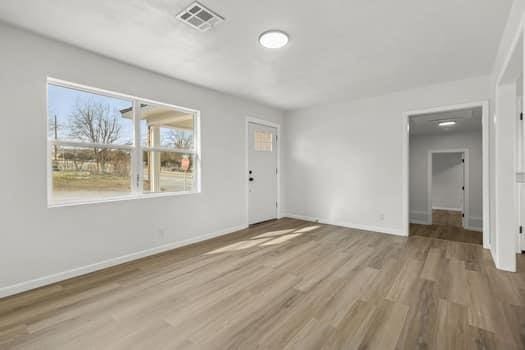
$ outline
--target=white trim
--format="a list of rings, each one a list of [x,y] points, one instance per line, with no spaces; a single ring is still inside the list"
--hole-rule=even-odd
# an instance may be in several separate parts
[[[424,225],[428,225],[428,222],[426,221],[418,220],[414,219],[410,219],[410,223],[413,224]]]
[[[103,269],[157,254],[195,243],[232,233],[247,228],[246,224],[232,227],[220,230],[207,234],[177,242],[173,242],[163,245],[113,258],[105,260],[92,264],[76,268],[23,282],[0,288],[0,298],[2,298],[65,280],[83,275]]]
[[[249,170],[249,124],[252,123],[275,128],[277,132],[277,140],[276,144],[277,150],[277,174],[276,178],[277,184],[277,194],[276,219],[282,218],[281,213],[281,183],[280,178],[282,170],[281,165],[281,131],[280,133],[281,126],[279,124],[259,118],[248,116],[247,115],[245,123],[245,165],[244,178],[247,179]],[[249,184],[247,180],[245,183],[245,189],[246,225],[249,225]]]
[[[46,137],[47,143],[47,191],[46,195],[48,208],[52,208],[101,203],[147,198],[151,198],[195,194],[201,192],[201,175],[202,163],[201,146],[200,111],[175,105],[88,86],[70,82],[50,77],[46,77],[47,86],[52,85],[115,98],[125,99],[132,103],[133,113],[133,145],[121,144],[105,144],[49,139],[47,133],[49,129],[49,115],[47,119]],[[104,198],[99,198],[91,200],[77,199],[63,201],[53,200],[53,187],[52,150],[54,145],[89,148],[119,149],[129,151],[131,169],[130,174],[131,190],[129,195],[120,195]],[[162,147],[145,147],[141,144],[140,135],[140,103],[144,103],[167,107],[193,115],[193,149],[186,150]],[[187,154],[193,155],[193,174],[192,179],[193,183],[192,190],[186,191],[159,193],[143,193],[143,152],[167,152]],[[49,104],[48,88],[46,90],[46,104]]]
[[[463,227],[467,226],[467,222],[469,217],[470,210],[469,203],[470,190],[469,183],[469,165],[470,167],[469,158],[469,150],[465,148],[460,149],[453,149],[431,150],[428,151],[427,168],[427,214],[428,224],[431,225],[432,223],[432,195],[433,173],[433,155],[441,153],[462,153],[464,160],[464,177],[463,181],[465,189],[463,195],[463,204],[464,208],[460,209],[464,215],[463,223]]]
[[[169,103],[159,101],[145,98],[129,94],[121,93],[113,91],[76,83],[47,76],[47,82],[54,85],[66,88],[71,88],[82,91],[90,93],[94,93],[106,96],[107,97],[120,98],[128,100],[132,103],[132,100],[140,100],[138,101],[150,104],[155,104],[176,109],[190,114],[193,113],[199,112],[198,110],[180,106]],[[47,129],[46,132],[47,135]]]
[[[427,211],[425,210],[413,210],[409,213],[414,214],[422,214],[427,215]]]
[[[332,225],[355,229],[368,231],[387,234],[406,237],[407,236],[402,229],[387,228],[383,227],[374,226],[345,222],[331,220],[325,219],[321,219],[308,216],[290,213],[285,213],[282,217],[287,217],[305,221]]]
[[[402,118],[403,137],[402,144],[403,158],[402,156],[403,176],[403,197],[402,195],[403,208],[404,230],[407,236],[409,233],[410,199],[409,201],[410,184],[410,173],[409,164],[410,154],[409,141],[410,137],[409,132],[409,117],[416,115],[425,114],[477,107],[482,107],[482,138],[483,150],[482,154],[483,162],[483,246],[487,250],[491,247],[489,242],[491,217],[490,208],[490,168],[489,163],[490,159],[489,130],[489,101],[478,101],[453,105],[434,107],[426,109],[408,111],[403,113]]]
[[[144,174],[143,161],[143,151],[138,147],[133,147],[131,163],[132,163],[131,176],[132,174],[131,183],[131,187],[134,193],[143,193]],[[141,145],[141,126],[139,120],[141,117],[142,110],[141,112],[140,104],[137,100],[133,100],[132,108],[133,132],[134,145]]]
[[[177,148],[161,147],[141,147],[142,152],[143,151],[150,152],[157,152],[174,153],[187,154],[191,154],[195,155],[197,153],[192,149],[181,149]]]
[[[488,102],[483,102],[482,105],[482,211],[483,211],[482,215],[483,247],[486,249],[490,249],[490,225],[491,221],[490,202],[491,201],[490,194],[490,136],[489,132],[490,128],[489,111],[489,107]]]
[[[524,66],[523,55],[525,51],[525,15],[522,15],[520,22],[512,38],[511,44],[506,54],[500,70],[498,73],[495,86],[496,106],[499,110],[499,107],[501,89],[514,83],[511,81],[505,81],[507,72],[512,72],[512,66],[513,60],[516,54],[521,55],[520,70],[518,74],[513,75],[512,79],[517,79],[519,74],[523,75]],[[508,261],[506,256],[502,256],[501,245],[497,245],[496,252],[491,251],[496,263],[496,267],[503,270],[514,272],[516,271],[517,260],[515,253],[521,253],[519,233],[516,229],[515,238],[515,248],[512,255],[515,258]],[[518,185],[517,181],[513,181],[513,194],[514,208],[517,212],[513,213],[514,219],[513,227],[517,228],[519,224]],[[498,192],[499,182],[499,173],[496,167],[495,178],[495,205],[498,206],[499,190]],[[496,160],[498,157],[498,132],[495,132],[495,148]],[[501,240],[503,232],[499,231],[499,225],[495,225],[496,233],[496,240]],[[517,163],[516,154],[514,154],[513,171],[516,172],[517,168]],[[516,135],[513,135],[514,139],[514,144],[511,151],[516,153]],[[501,116],[496,116],[495,110],[494,123],[496,130],[498,129],[496,117],[501,118]],[[521,96],[521,106],[523,110],[525,95]],[[522,52],[516,52],[520,44],[522,45]]]
[[[203,166],[202,153],[202,147],[201,142],[202,138],[201,133],[201,112],[197,110],[194,114],[194,120],[193,118],[194,127],[194,131],[193,135],[194,139],[194,147],[195,151],[194,156],[196,158],[196,162],[194,159],[194,168],[195,176],[193,177],[194,185],[194,190],[197,194],[202,192],[202,170]]]
[[[468,229],[474,230],[477,231],[481,231],[483,230],[482,225],[483,219],[482,217],[478,217],[470,216],[469,218],[469,222]],[[472,224],[476,222],[478,222],[482,224],[480,225],[474,225]]]
[[[456,211],[461,212],[462,210],[462,208],[451,208],[435,206],[432,206],[432,210],[439,210],[452,211]]]
[[[402,184],[403,188],[402,195],[402,203],[403,225],[404,232],[407,237],[410,233],[410,196],[409,198],[410,190],[410,163],[409,165],[410,153],[409,143],[410,135],[410,126],[409,121],[410,113],[404,113],[402,120],[402,174],[403,180]]]
[[[482,226],[474,225],[471,223],[476,222],[483,222],[483,218],[481,217],[475,217],[471,216],[470,218],[469,216],[468,224],[465,228],[465,229],[473,231],[477,231],[482,232],[483,230]]]
[[[522,169],[521,164],[522,154],[521,143],[521,138],[525,137],[521,132],[524,130],[523,121],[520,121],[520,115],[524,112],[525,82],[523,75],[525,68],[524,64],[525,46],[525,34],[522,32],[520,36],[522,45],[522,61],[520,62],[521,66],[521,78],[517,81],[522,84],[520,87],[516,86],[516,90],[521,90],[521,96],[516,97],[517,107],[515,117],[516,132],[514,142],[514,169],[516,176],[514,186],[514,199],[516,230],[516,254],[522,254],[522,246],[523,234],[519,234],[519,227],[522,225],[521,220],[522,215],[520,210],[521,202],[521,197],[520,199],[521,192],[520,177],[519,173]]]
[[[54,145],[66,147],[90,148],[97,148],[112,149],[127,150],[131,151],[137,147],[132,145],[120,144],[106,144],[94,143],[84,142],[70,141],[52,140],[48,140],[49,143],[54,146]]]
[[[309,216],[302,215],[290,213],[283,213],[283,217],[285,217],[300,220],[318,223],[322,222],[320,221],[322,220]]]
[[[414,224],[427,225],[428,225],[428,221],[426,220],[421,220],[420,218],[423,217],[425,217],[426,218],[428,214],[427,211],[412,210],[410,213],[409,222]],[[416,219],[413,217],[418,217],[419,219]]]
[[[498,254],[491,248],[489,251],[493,260],[495,264],[496,268],[501,269],[498,258]]]
[[[111,197],[104,199],[82,200],[64,200],[56,203],[51,200],[48,204],[49,209],[56,208],[77,206],[99,204],[133,200],[142,199],[158,198],[167,197],[175,197],[179,196],[192,195],[201,193],[201,191],[193,190],[195,191],[164,192],[156,192],[140,193],[121,196]]]

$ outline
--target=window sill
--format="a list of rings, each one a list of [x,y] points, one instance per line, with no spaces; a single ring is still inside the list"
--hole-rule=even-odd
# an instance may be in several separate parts
[[[176,192],[154,193],[133,194],[124,196],[114,197],[104,199],[81,201],[70,201],[58,202],[48,201],[48,208],[55,208],[68,207],[89,205],[98,204],[110,203],[115,202],[135,200],[156,198],[171,197],[175,197],[189,195],[198,194],[202,191],[185,191],[183,192]]]

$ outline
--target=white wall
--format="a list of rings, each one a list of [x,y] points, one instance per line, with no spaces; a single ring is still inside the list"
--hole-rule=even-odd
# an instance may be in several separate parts
[[[463,184],[464,171],[461,153],[437,153],[433,154],[432,165],[432,208],[435,209],[461,211],[463,206],[463,192],[462,188]]]
[[[466,80],[395,93],[378,97],[353,101],[341,101],[287,113],[284,119],[284,161],[285,173],[284,188],[285,212],[291,215],[306,217],[353,227],[358,227],[399,234],[404,234],[403,198],[404,194],[403,175],[403,136],[406,131],[402,113],[409,111],[489,99],[489,77],[479,77]]]
[[[414,136],[410,138],[410,217],[412,222],[424,223],[429,221],[427,208],[428,202],[427,196],[428,166],[428,152],[432,150],[459,149],[465,148],[469,150],[469,161],[470,165],[469,174],[469,197],[470,213],[465,226],[475,229],[482,229],[483,207],[482,184],[482,136],[481,132],[472,132],[470,133],[453,133],[446,135],[438,135]]]
[[[178,81],[0,24],[0,94],[2,102],[2,135],[0,139],[0,182],[3,186],[0,204],[0,296],[8,294],[100,267],[104,265],[89,265],[143,251],[154,252],[164,245],[192,241],[210,234],[227,232],[246,225],[245,116],[256,116],[281,124],[282,112],[256,103]],[[102,204],[48,209],[46,198],[46,76],[201,110],[202,150],[202,194],[125,201]]]

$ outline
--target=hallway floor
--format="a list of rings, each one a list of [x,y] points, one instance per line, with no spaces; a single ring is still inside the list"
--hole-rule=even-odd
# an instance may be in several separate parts
[[[441,210],[433,210],[433,225],[410,224],[410,236],[420,236],[441,239],[458,242],[483,245],[483,236],[482,232],[478,231],[467,230],[462,227],[462,221],[461,212]]]

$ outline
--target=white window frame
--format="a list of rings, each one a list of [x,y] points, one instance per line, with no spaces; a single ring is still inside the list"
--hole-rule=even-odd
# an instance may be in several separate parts
[[[201,193],[201,163],[200,128],[200,111],[167,103],[87,86],[49,77],[46,84],[46,94],[49,85],[53,85],[109,97],[128,100],[132,103],[133,111],[133,145],[103,144],[84,142],[54,140],[49,138],[48,134],[49,126],[49,111],[46,112],[47,171],[47,202],[49,208],[111,202],[136,199],[176,196]],[[131,190],[129,195],[109,197],[97,199],[57,201],[53,199],[53,178],[52,155],[54,146],[117,149],[130,151],[131,183]],[[140,122],[141,104],[150,104],[167,107],[193,114],[193,149],[180,149],[165,147],[146,147],[142,145],[141,138]],[[188,191],[168,192],[143,192],[144,179],[143,162],[143,152],[164,152],[188,154],[193,155],[193,179],[192,190]],[[49,102],[48,96],[46,95],[46,110]]]

